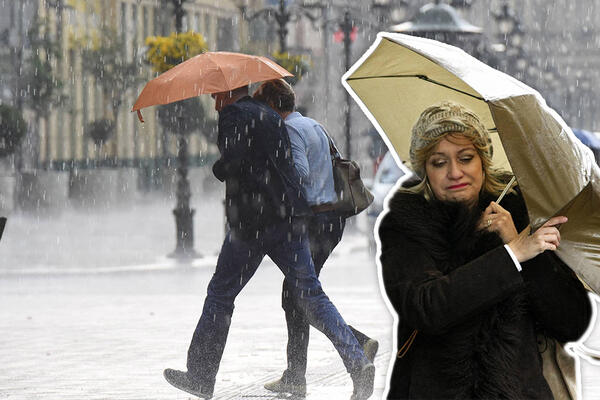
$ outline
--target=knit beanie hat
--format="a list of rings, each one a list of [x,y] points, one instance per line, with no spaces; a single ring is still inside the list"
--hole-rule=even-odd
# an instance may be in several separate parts
[[[417,153],[432,143],[438,141],[445,135],[449,133],[462,132],[479,147],[488,149],[487,152],[491,160],[493,152],[489,135],[487,130],[478,117],[474,113],[458,103],[448,102],[444,102],[431,106],[422,112],[412,130],[410,150],[410,159],[413,170],[421,179],[425,177],[425,165],[418,165],[417,157]]]

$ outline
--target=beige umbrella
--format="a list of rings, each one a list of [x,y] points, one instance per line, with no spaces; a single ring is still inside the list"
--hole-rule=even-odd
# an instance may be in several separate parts
[[[579,141],[558,114],[548,106],[538,92],[517,80],[484,64],[456,47],[432,40],[394,33],[379,33],[375,43],[343,77],[342,82],[391,148],[395,149],[400,159],[408,160],[411,127],[425,108],[442,100],[450,100],[462,104],[478,114],[491,133],[494,149],[494,166],[512,170],[522,191],[533,228],[537,228],[554,215],[566,215],[570,221],[561,227],[561,245],[557,252],[558,256],[573,269],[584,282],[596,292],[600,292],[600,171],[590,150]]]

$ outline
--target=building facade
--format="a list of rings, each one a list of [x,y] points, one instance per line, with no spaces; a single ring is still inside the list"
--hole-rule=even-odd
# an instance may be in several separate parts
[[[114,133],[100,148],[86,135],[86,128],[95,120],[105,116],[107,104],[110,100],[105,98],[100,83],[101,78],[85,72],[82,66],[81,38],[99,34],[102,25],[113,27],[124,42],[123,56],[126,61],[138,63],[142,82],[154,76],[144,59],[145,41],[148,36],[168,35],[175,30],[171,1],[145,0],[55,0],[30,0],[21,2],[3,2],[3,15],[13,15],[2,20],[5,33],[9,31],[11,48],[24,48],[20,68],[25,68],[29,43],[28,33],[37,23],[58,49],[58,56],[52,60],[53,73],[60,84],[56,89],[62,93],[63,101],[50,107],[47,117],[28,112],[28,120],[34,119],[36,152],[32,168],[60,170],[96,166],[138,166],[148,162],[162,162],[176,154],[174,135],[165,135],[158,123],[154,109],[145,110],[144,114],[146,122],[142,125],[130,110],[144,83],[127,91],[117,112]],[[184,2],[186,13],[183,19],[183,31],[191,30],[202,34],[210,50],[239,50],[238,9],[230,3],[205,0],[195,0]],[[17,69],[16,62],[2,64],[2,101],[27,109],[23,99],[27,94],[12,87]],[[190,157],[199,164],[209,149],[205,137],[198,132],[192,132],[189,137]],[[210,104],[207,100],[204,105],[210,117],[214,119]]]
[[[175,137],[160,126],[155,107],[144,110],[145,123],[141,124],[130,110],[144,83],[155,75],[143,59],[146,38],[155,35],[167,35],[174,31],[173,1],[168,0],[23,0],[0,2],[0,101],[22,110],[30,126],[27,140],[15,160],[0,160],[1,169],[10,169],[11,162],[19,172],[44,171],[69,172],[99,168],[130,168],[147,175],[172,168],[176,151]],[[373,41],[377,32],[413,17],[428,0],[319,0],[185,0],[184,4],[183,30],[202,33],[210,50],[226,50],[268,55],[279,49],[277,13],[283,8],[288,17],[286,43],[290,55],[306,55],[310,60],[310,71],[296,87],[299,104],[307,114],[323,122],[343,150],[346,108],[350,107],[353,158],[368,162],[371,155],[365,133],[370,130],[370,124],[355,104],[348,104],[339,79],[345,71],[343,43],[339,41],[339,28],[345,12],[349,11],[356,35],[350,47],[351,63],[355,62]],[[600,120],[595,111],[598,105],[596,90],[600,77],[600,33],[595,23],[600,17],[600,6],[593,0],[572,1],[564,0],[448,0],[468,22],[483,28],[482,40],[502,58],[511,46],[517,46],[525,60],[519,68],[508,72],[537,89],[572,127],[595,131],[600,130]],[[80,38],[96,35],[104,25],[114,28],[124,43],[122,50],[124,59],[137,65],[141,83],[119,94],[123,100],[115,114],[108,111],[111,100],[102,86],[102,78],[84,71]],[[47,112],[35,111],[27,99],[33,87],[25,78],[34,44],[29,32],[38,27],[37,36],[43,35],[56,44],[58,57],[51,58],[52,75],[58,84],[54,89],[61,101],[47,102]],[[190,132],[188,148],[192,165],[204,165],[217,153],[212,139],[216,117],[209,96],[200,96],[210,124],[205,127],[209,132]],[[114,134],[100,144],[91,140],[88,130],[91,123],[107,116],[115,121]],[[502,36],[498,16],[506,7],[518,26],[510,35]]]

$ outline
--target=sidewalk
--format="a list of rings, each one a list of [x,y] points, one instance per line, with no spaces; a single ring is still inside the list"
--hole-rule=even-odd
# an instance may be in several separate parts
[[[148,196],[128,205],[108,210],[94,210],[70,208],[59,211],[57,215],[40,216],[17,213],[9,215],[4,234],[0,244],[0,273],[10,270],[21,272],[45,272],[49,270],[71,271],[115,267],[148,266],[172,262],[166,256],[175,249],[175,223],[172,211],[175,204],[175,199]],[[206,197],[192,197],[192,207],[196,212],[193,220],[195,249],[206,256],[216,256],[224,235],[224,213],[220,192]]]
[[[187,347],[201,310],[206,286],[213,270],[209,268],[182,267],[158,271],[87,274],[13,275],[0,279],[0,335],[4,338],[0,344],[0,398],[24,399],[186,399],[190,397],[169,386],[162,377],[162,370],[167,367],[184,369]],[[261,388],[264,383],[278,376],[285,367],[285,321],[280,305],[281,274],[270,261],[266,261],[239,297],[215,390],[215,399],[236,399],[248,397],[277,398]],[[340,256],[323,272],[323,285],[345,319],[381,342],[381,350],[377,358],[376,399],[380,398],[385,384],[386,367],[390,358],[392,320],[375,288],[376,279],[373,267],[366,262],[364,255],[353,254],[354,263],[349,265]],[[333,347],[322,334],[313,331],[309,354],[308,399],[348,399],[352,389],[351,381]]]
[[[189,266],[179,265],[164,256],[174,247],[174,228],[169,206],[144,204],[129,210],[98,213],[66,212],[61,217],[37,220],[33,217],[11,216],[0,247],[0,254],[5,255],[0,266],[0,362],[0,399],[117,399],[186,399],[193,398],[167,384],[161,374],[165,367],[185,369],[187,347],[201,311],[207,284],[213,272],[222,235],[222,208],[217,200],[196,205],[196,249],[206,255]],[[228,341],[215,387],[215,399],[265,398],[274,400],[278,396],[261,388],[264,383],[278,377],[285,367],[286,326],[280,300],[282,274],[267,257],[254,277],[238,298]],[[392,345],[392,319],[379,292],[376,268],[366,250],[366,240],[359,234],[348,232],[322,272],[323,286],[346,320],[380,342],[380,351],[376,359],[377,374],[374,400],[382,397]],[[334,348],[321,333],[311,329],[308,372],[308,399],[348,399],[352,391],[352,382]]]
[[[205,255],[190,265],[181,265],[165,256],[175,248],[175,232],[171,200],[145,201],[127,209],[98,212],[67,210],[59,216],[44,218],[21,215],[10,216],[0,247],[0,300],[0,399],[80,400],[189,399],[194,398],[168,385],[162,376],[164,367],[185,369],[187,347],[201,312],[207,284],[212,275],[223,234],[223,211],[219,197],[195,199],[195,249]],[[264,383],[279,377],[285,366],[286,327],[280,300],[282,274],[267,257],[254,277],[238,298],[228,341],[215,387],[215,399],[281,398],[261,388]],[[377,272],[364,235],[355,228],[348,231],[321,273],[323,287],[346,321],[381,342],[376,361],[375,399],[381,399],[385,389],[387,368],[392,357],[393,320],[379,289]],[[321,333],[311,329],[308,371],[308,400],[349,399],[352,389],[352,382],[334,348]],[[583,400],[600,399],[600,365],[581,359],[584,383]],[[596,349],[598,335],[587,341]]]

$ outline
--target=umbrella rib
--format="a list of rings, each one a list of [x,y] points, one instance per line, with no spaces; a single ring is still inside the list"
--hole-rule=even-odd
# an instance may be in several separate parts
[[[447,88],[474,98],[485,102],[484,98],[471,94],[461,90],[431,79],[427,76],[418,74],[416,75],[391,75],[373,76],[365,77],[347,78],[347,81],[368,79],[383,78],[418,78],[437,85]]]

